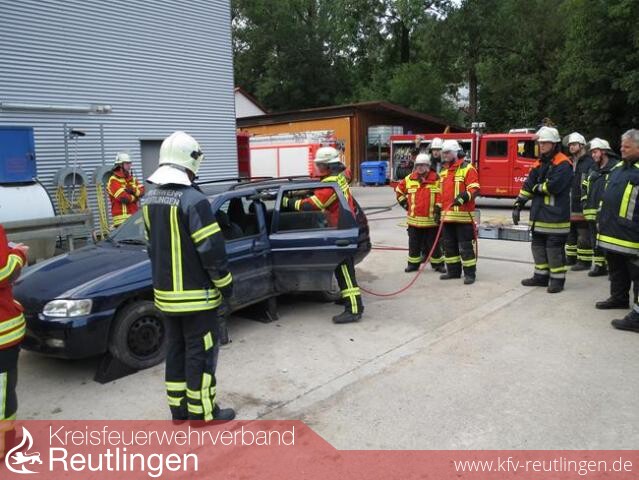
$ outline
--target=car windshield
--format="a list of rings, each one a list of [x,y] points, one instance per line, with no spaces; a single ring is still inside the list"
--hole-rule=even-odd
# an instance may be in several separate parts
[[[145,244],[143,219],[141,211],[139,211],[133,215],[119,227],[110,234],[108,239],[116,243]]]

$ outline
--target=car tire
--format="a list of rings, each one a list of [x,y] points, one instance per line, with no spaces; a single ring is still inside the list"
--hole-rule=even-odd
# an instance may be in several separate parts
[[[317,297],[320,301],[328,303],[337,301],[341,299],[341,293],[339,287],[335,278],[333,278],[332,283],[331,289],[329,290],[317,292]]]
[[[152,301],[140,300],[125,306],[120,310],[116,316],[110,337],[109,346],[110,353],[118,360],[129,367],[138,370],[145,369],[160,363],[166,358],[167,342],[167,326],[165,317],[154,305]]]

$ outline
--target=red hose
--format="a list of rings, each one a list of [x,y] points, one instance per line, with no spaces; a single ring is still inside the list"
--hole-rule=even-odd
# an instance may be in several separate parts
[[[440,224],[432,247],[427,257],[420,266],[418,270],[410,282],[399,290],[393,292],[385,293],[374,292],[365,288],[360,285],[361,290],[371,295],[379,297],[389,297],[398,295],[406,291],[411,288],[423,271],[425,267],[430,260],[437,246],[443,230],[444,222],[440,220]],[[478,229],[471,212],[469,212],[473,225],[476,250],[476,259],[478,256]],[[405,251],[409,249],[398,247],[371,247],[375,250],[398,251]],[[442,217],[452,206],[451,204],[447,209],[442,212]]]

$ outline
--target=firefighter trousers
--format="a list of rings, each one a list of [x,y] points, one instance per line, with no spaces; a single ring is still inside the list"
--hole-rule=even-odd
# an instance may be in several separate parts
[[[589,226],[587,221],[570,221],[570,232],[567,237],[565,247],[567,264],[570,265],[575,264],[577,261],[588,264],[592,263],[593,258],[593,244],[591,237]]]
[[[610,286],[610,292],[612,299],[621,303],[628,303],[630,287],[634,284],[633,289],[633,297],[634,305],[633,309],[639,313],[639,307],[637,304],[637,295],[639,292],[639,258],[627,256],[612,252],[606,252],[606,258],[609,270]]]
[[[531,248],[535,266],[534,274],[547,277],[549,275],[551,279],[560,280],[562,284],[565,280],[567,270],[565,252],[566,235],[554,235],[541,233],[537,233],[533,231]]]
[[[412,226],[408,226],[408,249],[409,247],[408,260],[408,264],[418,264],[425,260],[432,249],[437,235],[438,227],[432,227],[420,228]],[[441,264],[445,261],[438,241],[430,261],[433,266]]]
[[[350,257],[340,263],[336,268],[335,273],[341,293],[341,296],[344,300],[344,304],[347,311],[353,314],[360,314],[364,311],[360,290],[358,286],[355,274],[354,262],[352,257]]]
[[[454,223],[444,223],[443,232],[443,240],[444,258],[446,265],[448,274],[452,276],[461,276],[462,268],[465,275],[474,276],[476,272],[477,258],[476,259],[474,240],[474,227],[472,223]]]
[[[597,246],[597,242],[596,240],[598,231],[597,228],[597,223],[594,221],[589,221],[588,223],[590,234],[591,243],[593,246],[593,255],[592,259],[595,266],[605,267],[607,263],[606,261],[605,252],[601,248]]]
[[[5,350],[0,350],[0,458],[3,458],[6,453],[14,446],[15,440],[15,432],[14,423],[18,406],[16,390],[18,373],[17,367],[19,352],[19,346],[15,346]]]
[[[168,334],[168,345],[166,361],[166,372],[165,376],[169,407],[174,420],[214,420],[213,414],[216,403],[216,384],[215,373],[219,348],[217,341],[217,320],[218,310],[214,309],[177,316],[167,316]]]

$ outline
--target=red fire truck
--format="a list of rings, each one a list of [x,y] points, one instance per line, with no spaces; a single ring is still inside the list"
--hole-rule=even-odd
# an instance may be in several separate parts
[[[477,131],[468,133],[395,135],[391,137],[390,167],[391,185],[395,185],[400,179],[396,177],[397,168],[402,161],[412,161],[417,153],[428,152],[433,138],[438,137],[444,140],[457,140],[478,171],[481,185],[481,195],[487,197],[516,198],[529,172],[531,165],[538,157],[538,149],[533,139],[534,135],[530,129],[521,129],[503,133],[485,134]]]

